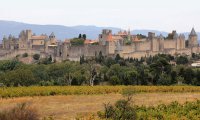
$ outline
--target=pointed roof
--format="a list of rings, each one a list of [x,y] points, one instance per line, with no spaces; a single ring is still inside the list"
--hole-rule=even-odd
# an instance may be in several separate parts
[[[55,35],[53,31],[50,35],[51,37],[55,37]]]
[[[13,37],[10,33],[9,35],[9,39],[11,39]]]
[[[7,36],[5,35],[4,34],[3,39],[7,39]]]
[[[185,35],[184,34],[180,34],[179,38],[181,39],[185,39]]]
[[[178,39],[178,35],[177,32],[175,32],[173,38],[174,39]]]
[[[197,35],[194,28],[192,28],[190,35],[193,36],[197,36]]]
[[[161,33],[159,37],[160,39],[164,39],[163,35]]]

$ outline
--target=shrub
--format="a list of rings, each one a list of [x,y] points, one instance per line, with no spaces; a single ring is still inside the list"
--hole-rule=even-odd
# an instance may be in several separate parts
[[[34,54],[33,57],[34,60],[39,60],[40,56],[40,54]]]
[[[24,57],[28,57],[28,53],[25,53],[21,56]]]
[[[19,58],[20,56],[20,54],[16,55],[16,58]]]
[[[120,84],[120,79],[116,76],[112,76],[110,79],[110,81],[112,85],[116,85]]]
[[[102,112],[98,112],[98,116],[101,118],[105,119],[120,120],[136,120],[137,117],[136,112],[134,108],[135,107],[132,107],[130,103],[131,99],[128,98],[127,100],[118,100],[115,104],[114,106],[110,105],[109,103],[104,105],[104,109],[105,109],[103,113]]]
[[[22,103],[13,108],[9,110],[5,110],[0,112],[0,120],[39,120],[39,115],[36,109],[32,107],[26,103]]]

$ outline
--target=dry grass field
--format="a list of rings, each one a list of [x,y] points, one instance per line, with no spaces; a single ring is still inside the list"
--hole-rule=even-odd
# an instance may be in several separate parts
[[[118,100],[123,98],[124,97],[120,94],[107,94],[103,95],[78,95],[56,96],[50,96],[28,97],[12,98],[6,99],[0,99],[0,110],[5,109],[9,109],[7,108],[12,107],[19,103],[27,102],[36,107],[40,114],[41,118],[48,117],[46,116],[51,116],[56,120],[73,120],[78,115],[83,115],[89,113],[95,113],[98,111],[103,110],[103,103],[109,103],[107,102],[113,103]],[[191,101],[200,100],[200,93],[138,93],[140,94],[135,94],[133,97],[133,104],[140,105],[144,105],[148,106],[162,104],[160,103],[168,104],[173,101],[178,101],[179,103],[183,103],[187,101]]]

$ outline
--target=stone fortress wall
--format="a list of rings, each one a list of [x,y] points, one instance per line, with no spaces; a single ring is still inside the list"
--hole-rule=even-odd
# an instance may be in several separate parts
[[[68,60],[79,61],[80,59],[80,57],[84,55],[86,57],[94,57],[96,53],[98,56],[99,52],[102,52],[102,55],[106,55],[106,46],[94,45],[84,45],[82,46],[73,46],[68,48],[64,50],[63,49],[63,54],[64,54],[66,55],[62,56],[63,60],[70,59]]]
[[[153,33],[149,32],[148,36],[145,38],[138,39],[136,35],[131,35],[130,32],[120,32],[117,34],[112,34],[112,30],[103,30],[99,37],[99,45],[85,44],[81,46],[73,46],[68,42],[58,42],[53,32],[50,36],[44,35],[33,35],[31,30],[22,31],[19,36],[19,38],[14,38],[11,34],[8,38],[4,36],[3,40],[2,49],[0,49],[0,60],[4,59],[8,59],[14,57],[19,54],[27,53],[32,54],[38,53],[45,57],[46,56],[52,55],[52,57],[63,60],[67,60],[79,61],[81,56],[89,57],[93,57],[100,52],[105,56],[109,56],[113,57],[117,54],[120,54],[121,57],[128,58],[139,58],[144,57],[153,56],[160,53],[163,54],[168,54],[175,55],[180,54],[191,55],[191,53],[200,53],[200,48],[197,40],[198,36],[193,28],[189,36],[188,43],[189,43],[187,47],[185,43],[186,41],[185,36],[181,34],[179,36],[174,30],[171,34],[172,37],[168,39],[165,38],[161,35],[157,36]]]
[[[112,40],[112,37],[114,38],[116,35],[111,36],[113,35],[112,34],[110,30],[103,30],[102,34],[98,36],[104,36],[99,38],[100,44],[106,43],[109,45],[110,41],[111,42],[116,44],[111,46],[113,47],[108,47],[111,49],[112,53],[107,53],[112,55],[114,50],[114,54],[120,54],[122,57],[127,58],[131,58],[129,57],[136,58],[147,57],[151,55],[152,56],[153,56],[160,53],[161,54],[169,54],[173,55],[180,54],[191,55],[191,53],[198,53],[200,52],[200,48],[197,39],[198,37],[194,29],[195,28],[193,28],[189,36],[188,42],[189,40],[189,46],[186,46],[186,40],[184,35],[182,34],[178,35],[175,30],[171,33],[172,37],[173,38],[167,39],[165,39],[162,35],[158,36],[155,35],[155,33],[151,33],[151,31],[146,38],[140,40],[136,39],[130,39],[131,44],[130,45],[126,45],[123,43],[122,43],[115,39]],[[130,35],[131,34],[126,34],[127,33],[131,33],[129,32],[127,32],[125,34],[127,36],[134,37]],[[123,38],[124,36],[124,34],[119,33]],[[108,38],[110,39],[105,39]]]

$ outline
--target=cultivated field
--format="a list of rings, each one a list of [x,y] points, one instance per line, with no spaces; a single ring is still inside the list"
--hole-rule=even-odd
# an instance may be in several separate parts
[[[129,90],[135,93],[156,93],[160,92],[164,93],[168,92],[177,93],[196,92],[200,92],[200,87],[190,86],[93,86],[95,87],[87,86],[50,86],[46,87],[35,86],[31,87],[10,87],[0,88],[0,98],[22,97],[27,96],[44,96],[63,95],[87,95],[114,94],[122,94],[124,90]]]
[[[129,87],[121,86],[103,86],[89,87],[83,86],[85,87],[31,87],[9,88],[1,88],[0,93],[4,97],[0,99],[0,110],[7,109],[12,107],[20,103],[27,102],[34,106],[39,111],[41,118],[52,116],[53,119],[60,120],[67,119],[72,120],[79,116],[85,115],[91,113],[95,113],[98,111],[103,110],[103,103],[107,103],[109,102],[113,104],[118,100],[124,98],[122,94],[123,89],[131,89],[137,91],[133,96],[133,104],[141,106],[143,105],[148,106],[156,106],[162,104],[169,104],[174,101],[177,101],[182,104],[188,101],[193,101],[200,100],[200,87],[182,86],[159,87],[151,86],[152,87],[142,86]]]

